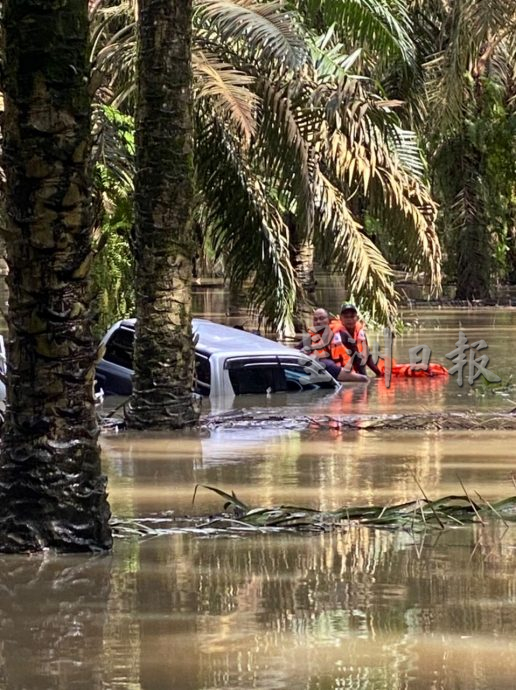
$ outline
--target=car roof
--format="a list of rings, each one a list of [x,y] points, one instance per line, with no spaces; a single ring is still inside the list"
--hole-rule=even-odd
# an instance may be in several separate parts
[[[193,332],[200,336],[196,348],[209,354],[222,353],[234,355],[247,354],[300,355],[300,351],[283,345],[258,335],[203,319],[193,318],[192,323]],[[125,319],[117,325],[134,329],[136,321],[135,319]]]

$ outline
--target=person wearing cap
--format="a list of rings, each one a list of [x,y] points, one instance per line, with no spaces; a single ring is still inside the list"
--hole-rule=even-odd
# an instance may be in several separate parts
[[[333,377],[340,382],[359,383],[368,383],[368,378],[366,374],[352,370],[351,365],[346,368],[339,362],[339,356],[346,356],[346,352],[342,347],[342,336],[332,331],[332,323],[328,311],[322,308],[317,308],[313,314],[313,326],[308,332],[308,338],[303,341],[302,348],[304,352],[319,360]]]
[[[369,350],[366,335],[359,320],[357,309],[354,304],[346,303],[341,306],[340,324],[334,325],[334,338],[340,339],[340,347],[332,350],[332,359],[338,363],[341,367],[347,371],[353,371],[358,374],[367,376],[366,367],[370,368],[377,377],[382,377],[383,373],[374,362]]]

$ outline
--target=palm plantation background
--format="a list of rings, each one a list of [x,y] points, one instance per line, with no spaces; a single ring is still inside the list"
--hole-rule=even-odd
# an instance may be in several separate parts
[[[194,233],[198,253],[208,266],[217,261],[235,290],[246,281],[249,301],[282,333],[298,324],[313,293],[313,264],[342,273],[347,292],[380,321],[392,319],[397,308],[391,267],[425,272],[433,290],[440,290],[442,254],[447,277],[457,283],[457,298],[484,299],[512,272],[511,240],[513,231],[514,147],[514,59],[514,11],[505,3],[460,3],[376,2],[369,1],[275,3],[199,0],[194,3],[193,48],[195,141],[195,186]],[[110,260],[121,280],[116,295],[118,313],[130,310],[128,274],[131,216],[126,200],[131,194],[131,147],[127,141],[134,110],[136,3],[102,1],[92,7],[93,61],[98,80],[99,154],[107,179],[103,223],[110,231],[104,261]],[[125,239],[126,252],[121,251],[121,237]]]

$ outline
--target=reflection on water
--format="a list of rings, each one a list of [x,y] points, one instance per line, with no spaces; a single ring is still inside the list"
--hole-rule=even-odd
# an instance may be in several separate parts
[[[445,534],[437,544],[414,545],[410,536],[360,531],[311,539],[264,537],[220,543],[186,540],[170,545],[169,553],[190,566],[177,578],[171,560],[159,562],[160,545],[155,541],[142,546],[141,554],[154,565],[146,591],[169,590],[153,610],[160,623],[157,628],[151,623],[145,628],[148,650],[155,650],[148,662],[148,687],[167,687],[162,678],[167,678],[170,687],[205,688],[355,688],[365,690],[400,688],[513,688],[516,669],[515,614],[516,554],[500,541],[502,534],[496,528],[480,535],[471,530]],[[186,668],[197,676],[182,684],[185,663],[175,655],[163,659],[155,672],[156,649],[177,648],[188,652]],[[147,603],[157,597],[147,594]]]
[[[210,539],[178,534],[146,539],[118,539],[112,556],[102,558],[37,556],[0,558],[0,690],[99,688],[138,690],[279,690],[514,690],[516,674],[516,528],[493,522],[424,535],[343,526],[342,532],[323,535],[269,535]],[[431,498],[461,492],[459,481],[491,501],[514,493],[516,432],[346,432],[261,428],[151,435],[128,433],[103,437],[104,469],[108,473],[112,511],[118,517],[147,518],[174,510],[176,514],[210,514],[221,510],[220,497],[201,487],[192,506],[194,485],[213,485],[233,491],[250,505],[299,504],[328,510],[347,505],[399,503],[420,496],[414,475]],[[388,390],[382,381],[344,389],[336,395],[290,396],[236,400],[234,406],[279,407],[293,415],[320,412],[474,409],[504,405],[504,398],[469,396],[453,382],[435,379],[423,382],[407,380]],[[513,368],[510,346],[516,332],[514,312],[477,314],[469,324],[472,338],[483,337],[489,343],[492,369],[501,375]],[[438,330],[420,329],[397,341],[397,346],[427,341],[441,354],[452,349],[460,314],[440,315]]]
[[[481,690],[513,690],[516,673],[516,555],[513,536],[500,525],[447,531],[443,535],[416,539],[410,534],[352,529],[345,533],[307,537],[258,536],[253,538],[208,540],[177,536],[119,544],[112,559],[93,561],[6,559],[0,570],[1,616],[0,688],[124,688],[154,690],[176,688],[187,690],[226,688],[399,690],[424,690],[431,688]]]
[[[104,635],[107,619],[110,588],[110,557],[89,558],[72,556],[59,558],[38,555],[29,557],[0,557],[0,688],[26,688],[46,690],[52,688],[104,688],[102,668],[104,653]]]

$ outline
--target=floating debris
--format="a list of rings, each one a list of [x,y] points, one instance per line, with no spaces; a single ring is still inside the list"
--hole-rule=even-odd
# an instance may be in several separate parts
[[[312,415],[302,415],[290,416],[262,411],[241,410],[237,413],[206,416],[202,421],[201,426],[209,430],[219,428],[284,428],[293,429],[374,431],[395,429],[402,430],[516,430],[516,414],[514,410],[506,413],[498,412],[485,413],[463,412],[432,412],[388,414]]]
[[[250,507],[239,499],[234,492],[230,494],[216,487],[202,486],[219,495],[224,501],[223,512],[216,515],[192,517],[177,517],[169,514],[147,518],[118,520],[113,520],[111,524],[115,536],[122,537],[140,536],[145,537],[179,533],[187,533],[199,536],[241,536],[260,533],[289,532],[326,532],[360,526],[394,531],[400,529],[411,532],[423,532],[464,526],[476,523],[484,524],[493,519],[502,521],[507,526],[511,523],[516,523],[516,495],[496,502],[489,502],[474,491],[478,500],[473,500],[461,482],[464,495],[449,495],[432,501],[423,493],[423,497],[406,503],[384,506],[363,506],[343,507],[333,511],[323,511],[305,507],[285,505],[270,507]],[[195,486],[194,500],[199,487]]]

